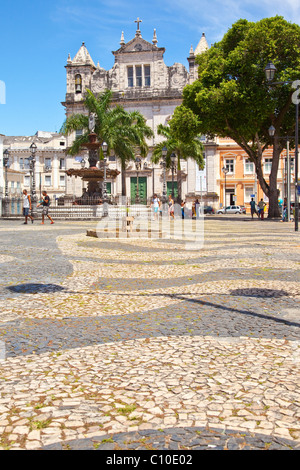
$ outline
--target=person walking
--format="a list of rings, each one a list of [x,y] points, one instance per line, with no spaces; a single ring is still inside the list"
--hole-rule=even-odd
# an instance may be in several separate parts
[[[185,203],[182,199],[181,204],[181,214],[183,220],[185,217]]]
[[[256,204],[253,198],[252,198],[250,202],[251,216],[253,220],[254,213],[255,214],[259,217],[258,213],[256,209]]]
[[[199,219],[200,217],[200,203],[198,199],[198,197],[195,202],[195,209],[196,219]]]
[[[32,207],[31,202],[31,198],[28,194],[26,189],[24,189],[23,192],[23,214],[25,218],[25,220],[24,224],[27,224],[28,218],[28,217],[30,218],[32,223],[34,222],[34,218],[31,216],[29,212],[31,211]]]
[[[50,197],[48,196],[46,191],[43,191],[42,194],[42,199],[37,206],[38,207],[42,206],[43,207],[42,214],[42,224],[44,224],[44,220],[45,214],[51,222],[51,224],[54,224],[53,219],[50,217],[49,212],[50,201]]]
[[[197,216],[196,211],[196,203],[197,202],[193,201],[192,206],[192,219],[196,219],[196,214]]]
[[[172,218],[174,221],[174,202],[171,195],[169,195],[168,211],[169,213],[169,221]]]
[[[158,216],[158,213],[160,205],[160,201],[156,194],[155,193],[152,201],[151,206],[153,209],[154,216],[154,220],[157,220]]]
[[[263,200],[263,199],[262,197],[258,204],[259,210],[259,214],[261,219],[263,220],[264,218],[264,211],[266,204]]]
[[[287,200],[288,199],[284,198],[283,206],[282,215],[282,220],[283,222],[288,220],[287,215]]]
[[[161,200],[159,200],[159,212],[160,218],[162,218],[163,210],[163,205]]]

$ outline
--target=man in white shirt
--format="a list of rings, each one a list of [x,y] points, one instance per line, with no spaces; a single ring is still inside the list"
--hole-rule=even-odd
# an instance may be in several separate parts
[[[25,220],[24,224],[27,224],[28,217],[30,218],[32,223],[34,222],[34,218],[30,215],[31,208],[31,199],[29,195],[28,196],[27,191],[25,188],[23,191],[23,214],[25,218]]]

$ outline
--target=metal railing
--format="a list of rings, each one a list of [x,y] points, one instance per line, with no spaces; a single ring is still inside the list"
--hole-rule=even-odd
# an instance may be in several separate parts
[[[71,196],[72,197],[63,197],[55,199],[51,198],[51,203],[49,209],[49,215],[54,218],[67,220],[72,219],[84,220],[97,219],[103,217],[104,209],[103,201],[99,197],[85,198],[79,198]],[[108,199],[108,214],[114,217],[121,217],[126,216],[129,212],[133,215],[139,215],[150,210],[146,204],[136,204],[135,202],[131,203],[132,202],[130,198],[115,198],[111,196]],[[4,218],[19,218],[23,217],[23,197],[0,197],[0,203],[2,210],[1,216]],[[37,209],[37,217],[41,219],[42,210],[42,206]]]
[[[18,196],[16,197],[12,196],[14,197],[3,198],[5,197],[0,197],[0,202],[2,210],[2,214],[0,214],[4,217],[18,217],[22,216],[23,212],[23,199]]]

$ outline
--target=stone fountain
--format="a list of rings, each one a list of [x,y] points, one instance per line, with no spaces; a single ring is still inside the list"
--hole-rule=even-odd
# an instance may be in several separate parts
[[[120,173],[117,169],[110,169],[106,166],[105,168],[98,168],[97,165],[99,161],[99,149],[101,145],[97,138],[97,135],[94,131],[95,123],[94,118],[91,114],[89,122],[90,122],[89,126],[90,132],[88,136],[90,141],[82,145],[82,148],[88,149],[89,155],[88,160],[89,164],[89,168],[72,169],[66,170],[66,175],[71,176],[80,177],[83,181],[88,182],[88,188],[84,192],[81,197],[75,201],[79,204],[89,204],[93,203],[98,204],[102,202],[106,199],[106,191],[103,191],[103,187],[106,182],[106,178],[113,179],[117,177]],[[103,165],[107,165],[105,160]]]

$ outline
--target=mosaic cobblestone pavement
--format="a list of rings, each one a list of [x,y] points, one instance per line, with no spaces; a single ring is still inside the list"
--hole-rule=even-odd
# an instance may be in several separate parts
[[[300,239],[292,224],[225,216],[205,218],[205,243],[200,251],[187,251],[182,242],[173,240],[110,240],[87,237],[86,230],[95,226],[94,222],[56,222],[54,226],[22,225],[20,221],[0,221],[1,254],[0,303],[0,449],[177,449],[300,449],[300,390],[299,386],[300,332]]]

